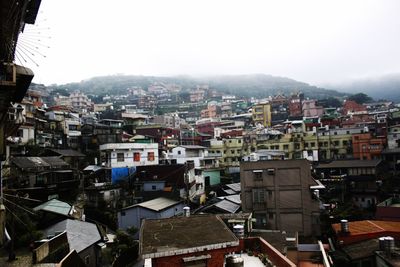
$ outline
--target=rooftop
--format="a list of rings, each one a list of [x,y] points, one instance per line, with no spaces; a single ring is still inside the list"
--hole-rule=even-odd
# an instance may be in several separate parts
[[[78,151],[71,149],[48,149],[48,151],[52,152],[61,156],[70,157],[84,157],[86,156]]]
[[[35,168],[40,167],[54,168],[61,167],[68,167],[69,165],[64,161],[55,155],[54,157],[15,157],[11,158],[11,162],[21,169]]]
[[[179,204],[182,201],[177,201],[162,197],[160,197],[155,199],[129,206],[122,209],[124,210],[136,207],[142,207],[150,210],[157,211],[161,211],[172,206]]]
[[[68,216],[71,210],[72,206],[65,202],[57,200],[58,199],[52,199],[32,209],[35,211],[45,211],[54,213],[66,216]]]
[[[142,224],[140,237],[141,249],[141,253],[144,258],[154,258],[188,253],[196,249],[216,249],[226,247],[239,246],[239,241],[237,238],[219,217],[213,215],[208,216],[200,216],[180,217],[164,219],[145,219]]]
[[[49,236],[50,235],[54,235],[61,232],[65,231],[67,232],[68,242],[71,250],[75,250],[79,253],[90,246],[101,240],[100,234],[96,224],[91,223],[77,220],[67,219],[50,226],[43,231],[45,235]]]
[[[349,222],[349,233],[342,233],[340,223],[332,224],[332,227],[336,234],[339,242],[343,242],[344,245],[358,242],[383,236],[392,236],[396,238],[400,238],[400,222],[392,221],[366,220],[361,221],[357,221]]]
[[[364,167],[376,167],[381,163],[381,159],[374,159],[372,160],[335,160],[329,163],[323,163],[319,164],[316,168],[318,169],[331,168],[345,168]]]

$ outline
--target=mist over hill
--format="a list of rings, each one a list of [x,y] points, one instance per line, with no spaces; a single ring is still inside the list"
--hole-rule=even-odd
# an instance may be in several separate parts
[[[79,90],[88,94],[100,95],[111,94],[125,94],[128,87],[139,86],[146,90],[148,86],[155,82],[173,83],[182,86],[182,90],[188,90],[196,88],[196,85],[207,84],[213,89],[221,92],[233,94],[244,97],[264,97],[281,93],[288,95],[293,92],[302,91],[306,97],[321,99],[329,97],[343,97],[347,94],[332,90],[328,90],[314,86],[285,77],[280,77],[262,74],[255,74],[251,75],[226,75],[198,77],[182,75],[183,76],[172,76],[168,77],[152,76],[118,75],[96,77],[76,83],[72,83],[48,86],[53,89],[65,89],[69,91]]]
[[[326,85],[325,87],[335,90],[343,92],[356,93],[361,92],[366,94],[377,100],[383,99],[392,101],[396,102],[400,102],[400,73],[391,74],[372,78],[359,79],[349,82],[341,83],[330,85]]]

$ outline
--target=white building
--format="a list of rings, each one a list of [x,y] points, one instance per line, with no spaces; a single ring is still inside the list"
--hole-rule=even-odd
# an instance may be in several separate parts
[[[193,163],[195,168],[200,168],[203,164],[203,162],[204,158],[208,156],[208,152],[206,147],[195,145],[182,145],[172,149],[172,152],[168,155],[169,159],[174,160],[176,160],[177,165],[178,164]]]
[[[105,156],[105,163],[106,167],[116,168],[123,167],[145,166],[148,165],[159,165],[158,143],[108,143],[100,146],[100,150]]]

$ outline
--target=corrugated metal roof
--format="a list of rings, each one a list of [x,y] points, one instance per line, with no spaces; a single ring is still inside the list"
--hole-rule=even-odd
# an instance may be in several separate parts
[[[18,167],[23,169],[26,168],[30,168],[45,167],[50,168],[61,167],[65,167],[69,165],[64,161],[58,157],[54,156],[56,157],[15,157],[11,158],[11,162],[17,166]]]
[[[35,211],[40,211],[38,210],[50,212],[63,215],[66,216],[68,216],[72,206],[65,202],[57,200],[58,199],[53,199],[51,200],[46,202],[32,209]]]
[[[161,197],[148,201],[140,203],[124,208],[124,209],[128,209],[136,207],[141,207],[155,211],[160,211],[162,210],[178,204],[181,201],[177,201],[162,197]]]
[[[78,151],[71,149],[47,149],[50,151],[60,155],[60,156],[73,157],[85,157],[85,155]]]
[[[226,184],[225,186],[231,189],[236,192],[241,192],[241,184],[239,183],[234,183],[230,184]]]
[[[101,240],[101,236],[96,225],[92,223],[76,220],[66,219],[45,229],[44,231],[45,235],[53,235],[56,233],[66,231],[69,245],[71,250],[76,250],[78,253],[89,247],[97,242]]]
[[[222,210],[226,211],[230,213],[234,213],[239,210],[240,206],[230,201],[226,200],[223,200],[215,204],[214,205],[214,206]]]
[[[235,194],[233,195],[217,197],[220,199],[225,199],[230,201],[236,204],[241,205],[241,201],[240,194]]]

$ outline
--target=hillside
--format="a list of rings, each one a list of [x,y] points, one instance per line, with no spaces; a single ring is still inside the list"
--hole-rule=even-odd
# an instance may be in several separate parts
[[[126,89],[133,86],[140,86],[145,89],[154,82],[174,83],[180,85],[184,89],[193,89],[199,84],[207,84],[212,88],[221,92],[235,94],[239,96],[250,97],[264,97],[281,93],[288,95],[293,92],[300,91],[304,92],[305,96],[320,99],[330,97],[343,97],[345,93],[340,93],[334,90],[328,90],[314,86],[288,78],[261,74],[253,75],[230,75],[202,77],[180,76],[167,77],[145,76],[120,75],[97,77],[82,81],[78,83],[70,83],[62,85],[50,86],[53,89],[65,89],[70,91],[79,90],[88,94],[102,95],[109,94],[122,94],[126,93]]]
[[[396,102],[400,102],[400,73],[396,73],[379,77],[365,79],[361,79],[341,84],[334,85],[330,85],[329,88],[340,91],[344,92],[355,93],[362,92],[368,95],[377,100],[384,99]]]

